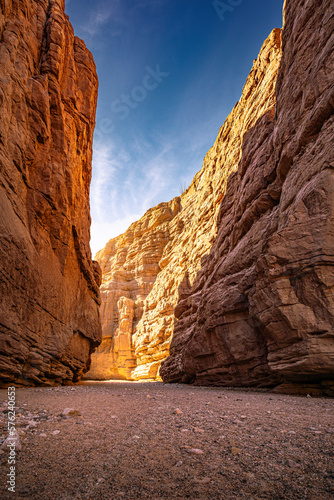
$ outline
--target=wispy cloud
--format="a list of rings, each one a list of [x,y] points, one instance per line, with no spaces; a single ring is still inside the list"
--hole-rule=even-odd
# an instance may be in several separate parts
[[[97,2],[92,10],[88,21],[81,26],[82,35],[91,37],[92,38],[101,34],[101,29],[108,24],[108,33],[112,36],[117,36],[122,34],[122,28],[125,24],[124,13],[121,5],[120,0],[114,0],[110,2],[103,1]]]
[[[113,115],[109,120],[113,125],[113,131],[101,134],[94,148],[93,177],[91,191],[92,221],[92,248],[94,252],[104,247],[108,240],[124,232],[132,222],[139,219],[148,209],[163,201],[167,201],[180,194],[180,186],[189,186],[196,172],[201,169],[204,156],[213,144],[222,121],[216,118],[222,113],[218,106],[198,106],[198,95],[210,96],[210,88],[207,76],[211,71],[211,61],[206,60],[201,66],[193,70],[180,94],[177,104],[173,109],[172,118],[169,122],[163,120],[158,123],[141,114],[148,108],[149,101],[137,106],[134,112],[131,108],[130,118],[126,122],[126,133]],[[152,8],[153,0],[142,0],[135,3],[126,14],[126,8],[118,0],[110,4],[101,3],[88,24],[87,31],[92,37],[108,23],[108,31],[115,26],[124,26],[136,17],[133,12],[137,9]],[[120,94],[125,93],[135,84],[135,89],[142,80],[142,69],[137,69],[140,78],[132,75],[132,70],[138,62],[134,64],[126,64],[117,77],[114,86],[125,80],[125,88],[120,90]],[[101,111],[102,116],[109,118],[110,110],[106,108]],[[160,8],[166,0],[156,0],[155,4]],[[162,71],[167,71],[168,67],[161,64]],[[97,132],[102,129],[98,120]]]
[[[214,112],[214,116],[206,116],[205,127],[196,120],[191,121],[187,118],[196,102],[191,93],[186,97],[175,114],[175,120],[164,129],[151,131],[150,135],[129,124],[131,141],[127,143],[117,129],[111,134],[106,134],[96,144],[94,148],[92,192],[91,198],[93,223],[92,230],[93,252],[104,246],[110,238],[117,236],[126,230],[130,224],[141,217],[145,211],[163,201],[167,201],[180,194],[180,186],[189,186],[196,172],[201,169],[204,156],[214,142],[222,122]]]
[[[104,200],[107,193],[107,188],[113,181],[117,168],[113,160],[113,151],[114,149],[111,143],[104,145],[102,144],[94,145],[93,156],[93,176],[91,188],[91,202],[93,215],[99,220],[103,218],[104,206]]]
[[[104,246],[108,240],[124,232],[131,223],[139,219],[148,209],[163,201],[167,201],[180,193],[175,193],[175,179],[178,164],[176,160],[172,144],[168,143],[149,144],[138,137],[131,146],[124,144],[116,144],[109,140],[105,143],[98,142],[94,147],[93,166],[93,176],[91,188],[92,236],[92,249],[94,253]]]

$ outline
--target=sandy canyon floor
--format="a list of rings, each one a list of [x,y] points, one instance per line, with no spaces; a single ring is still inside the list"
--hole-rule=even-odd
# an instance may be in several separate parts
[[[16,487],[15,493],[8,492],[6,484],[8,471],[8,448],[4,447],[1,452],[0,499],[72,500],[119,499],[277,499],[330,500],[334,494],[334,399],[295,397],[262,392],[148,383],[88,382],[74,387],[16,389],[16,426],[19,431],[21,450],[16,449],[15,481]],[[4,442],[8,421],[7,404],[7,390],[1,390],[1,437]],[[66,408],[77,410],[72,417],[61,415]]]

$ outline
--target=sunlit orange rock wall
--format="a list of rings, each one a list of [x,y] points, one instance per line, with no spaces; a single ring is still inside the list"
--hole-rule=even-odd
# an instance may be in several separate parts
[[[308,390],[317,390],[334,394],[334,172],[333,168],[334,106],[334,5],[332,0],[287,0],[282,43],[282,57],[276,86],[277,104],[266,112],[256,112],[256,119],[243,139],[240,162],[234,174],[230,175],[218,215],[218,236],[187,297],[181,298],[175,310],[177,319],[169,358],[162,364],[161,373],[164,381],[184,381],[202,384],[239,385],[276,385],[282,383],[287,390],[295,383]]]
[[[94,127],[98,84],[93,58],[81,40],[75,37],[64,8],[64,0],[0,0],[0,241],[0,384],[60,384],[78,380],[89,367],[91,351],[100,343],[101,335],[98,307],[100,301],[98,283],[100,278],[98,265],[92,263],[89,245],[90,233],[89,189],[91,174],[92,137]]]
[[[276,28],[265,42],[247,80],[241,97],[221,129],[214,145],[205,157],[202,170],[196,175],[190,187],[180,197],[151,209],[137,222],[133,223],[124,234],[112,240],[97,255],[103,274],[101,311],[103,334],[102,344],[92,356],[92,367],[87,378],[115,378],[154,379],[158,377],[161,361],[167,358],[175,324],[174,309],[179,301],[189,294],[193,284],[197,282],[198,273],[210,257],[209,253],[217,233],[217,218],[230,175],[237,170],[241,159],[243,136],[255,126],[260,118],[272,113],[275,102],[275,87],[281,56],[281,31]],[[128,300],[125,307],[124,297]]]

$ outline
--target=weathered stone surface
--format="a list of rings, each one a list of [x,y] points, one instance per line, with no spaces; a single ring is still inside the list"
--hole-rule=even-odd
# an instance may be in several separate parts
[[[196,175],[191,185],[180,197],[151,209],[137,222],[133,223],[124,234],[110,241],[96,257],[103,271],[101,312],[103,333],[103,342],[92,358],[92,367],[86,378],[112,378],[153,379],[159,377],[160,363],[169,355],[169,347],[174,328],[175,318],[174,310],[177,303],[176,316],[180,314],[183,305],[182,299],[187,297],[200,269],[205,264],[217,232],[217,217],[230,175],[237,170],[241,157],[241,146],[245,133],[254,127],[259,118],[271,113],[275,102],[275,86],[281,55],[281,31],[276,28],[265,42],[246,82],[241,99],[236,105],[221,129],[215,144],[205,157],[202,170]],[[134,302],[132,329],[128,321],[126,328],[127,336],[122,334],[126,347],[122,352],[122,360],[116,355],[119,333],[122,328],[123,296]]]
[[[98,265],[92,263],[89,245],[90,233],[89,190],[91,171],[92,142],[98,85],[93,58],[82,41],[74,36],[73,30],[65,13],[63,0],[0,0],[0,167],[0,263],[0,384],[57,384],[78,380],[88,368],[92,349],[99,344],[101,335],[98,306],[100,300],[98,286],[99,274]]]
[[[169,358],[162,365],[161,373],[164,381],[190,381],[200,384],[243,385],[276,385],[282,382],[291,389],[292,384],[316,388],[317,384],[325,392],[330,393],[334,376],[334,180],[333,162],[334,54],[334,6],[331,0],[317,1],[287,0],[283,33],[282,58],[276,87],[277,103],[273,109],[259,115],[256,124],[249,129],[243,140],[241,160],[237,171],[230,176],[218,217],[218,235],[205,264],[199,273],[188,297],[180,300],[175,310],[177,320]]]
[[[143,314],[145,300],[155,283],[157,275],[160,271],[159,265],[165,248],[170,240],[170,224],[180,210],[180,199],[176,198],[169,203],[163,203],[153,209],[149,210],[141,220],[131,225],[125,234],[110,241],[104,249],[96,255],[102,269],[103,277],[101,292],[103,299],[101,307],[101,315],[103,334],[102,344],[92,356],[92,366],[86,378],[106,379],[111,378],[132,378],[132,373],[137,364],[135,352],[134,335],[137,325]],[[144,367],[146,378],[155,378],[159,364],[156,360],[150,359],[148,364]],[[169,352],[157,351],[158,360],[164,359]]]

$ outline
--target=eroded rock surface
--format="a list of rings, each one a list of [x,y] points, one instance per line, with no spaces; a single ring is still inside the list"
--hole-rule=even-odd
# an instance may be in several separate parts
[[[94,126],[98,84],[93,58],[82,41],[74,36],[73,30],[65,13],[63,0],[18,1],[12,0],[0,0],[0,58],[1,64],[0,87],[0,231],[1,235],[0,252],[0,374],[1,384],[59,384],[78,380],[89,367],[91,351],[100,343],[101,333],[98,308],[100,300],[98,287],[99,271],[97,263],[93,264],[89,247],[90,231],[89,191],[91,172],[92,138]]]
[[[174,309],[178,302],[188,295],[199,271],[205,263],[217,233],[217,219],[219,208],[227,188],[227,182],[230,175],[237,170],[241,157],[241,147],[244,135],[255,126],[259,119],[272,113],[275,102],[275,87],[281,56],[281,30],[275,29],[265,42],[246,82],[241,99],[236,105],[221,129],[214,145],[205,157],[202,170],[196,175],[190,187],[180,197],[151,209],[137,222],[133,223],[124,234],[110,241],[96,257],[103,271],[101,312],[103,333],[103,343],[92,357],[92,367],[86,378],[114,378],[153,379],[159,377],[160,363],[169,355],[169,346],[174,329],[175,319]],[[134,309],[132,328],[127,320],[127,335],[121,334],[124,341],[121,359],[117,353],[120,332],[123,319],[123,297],[132,300]]]
[[[333,163],[334,51],[334,6],[331,0],[318,1],[286,0],[281,63],[276,88],[277,104],[266,113],[262,113],[244,137],[241,158],[237,171],[229,177],[227,188],[218,216],[218,234],[206,263],[198,275],[188,297],[180,300],[175,311],[177,318],[170,354],[160,372],[165,381],[190,381],[201,384],[242,385],[276,385],[282,383],[290,390],[294,383],[301,384],[307,391],[320,390],[333,395],[334,387],[334,179]]]

